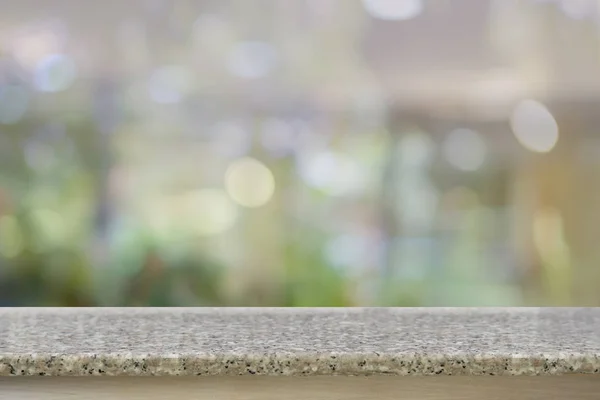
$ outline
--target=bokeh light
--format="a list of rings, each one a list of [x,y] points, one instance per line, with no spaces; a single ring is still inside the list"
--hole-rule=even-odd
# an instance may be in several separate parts
[[[335,237],[328,241],[324,247],[324,255],[330,263],[340,269],[347,274],[352,275],[358,273],[368,265],[369,259],[374,249],[373,249],[367,238],[361,235],[353,234],[344,234]]]
[[[186,223],[191,224],[190,228],[196,233],[203,236],[211,236],[220,234],[225,232],[234,226],[238,216],[237,208],[223,190],[217,189],[201,189],[184,195],[182,205],[186,215],[189,219]]]
[[[469,129],[460,128],[451,131],[444,140],[443,147],[443,152],[446,159],[451,165],[460,170],[467,171],[474,171],[478,169],[484,164],[487,152],[487,147],[480,134],[473,130]]]
[[[303,180],[310,186],[318,189],[332,196],[340,196],[351,195],[359,193],[364,189],[365,183],[365,172],[357,162],[349,156],[341,153],[330,151],[324,151],[307,155],[299,160],[299,173]]]
[[[161,67],[155,70],[150,77],[148,84],[148,89],[151,97],[155,102],[163,104],[173,104],[181,101],[186,92],[191,89],[192,81],[192,76],[189,70],[183,66],[175,65]]]
[[[262,42],[242,42],[235,45],[232,49],[227,60],[227,68],[232,74],[238,77],[248,79],[255,79],[264,77],[270,73],[275,67],[277,62],[277,54],[272,45]]]
[[[520,102],[515,108],[510,119],[510,125],[515,136],[521,145],[532,152],[545,153],[551,151],[557,143],[559,138],[559,127],[554,117],[551,113],[544,105],[537,101],[529,99]]]
[[[36,89],[42,92],[59,92],[68,89],[73,83],[77,76],[77,69],[75,63],[69,56],[62,54],[52,54],[42,59],[37,65],[35,69],[35,73],[34,82]]]
[[[230,164],[225,174],[225,186],[228,193],[234,201],[242,206],[250,208],[260,207],[269,202],[275,191],[275,180],[273,174],[268,167],[256,159],[250,158],[241,158]]]
[[[422,13],[424,7],[422,0],[361,0],[365,9],[372,17],[383,20],[408,20],[416,17]]]
[[[29,70],[34,70],[39,63],[46,57],[62,52],[67,34],[65,25],[60,20],[46,20],[26,25],[20,29],[18,29],[10,35],[11,39],[8,46],[13,57],[20,65]]]

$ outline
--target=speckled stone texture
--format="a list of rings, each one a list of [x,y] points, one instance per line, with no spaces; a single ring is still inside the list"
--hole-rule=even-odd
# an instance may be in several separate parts
[[[285,309],[243,308],[173,308],[169,309],[113,308],[78,309],[40,308],[0,309],[0,375],[243,375],[250,374],[273,375],[370,375],[374,374],[415,375],[539,375],[573,373],[600,373],[600,308],[353,308],[289,308]]]

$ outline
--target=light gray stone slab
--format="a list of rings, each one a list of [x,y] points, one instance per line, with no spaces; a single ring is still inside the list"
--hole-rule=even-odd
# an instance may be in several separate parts
[[[600,308],[280,308],[176,308],[164,309],[142,308],[12,308],[0,310],[0,375],[58,375],[67,376],[90,375],[303,375],[543,375],[577,373],[600,374]]]

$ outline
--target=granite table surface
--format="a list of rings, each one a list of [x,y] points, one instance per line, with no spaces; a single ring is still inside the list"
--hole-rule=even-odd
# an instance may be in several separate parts
[[[207,375],[216,376],[239,375],[533,375],[600,374],[600,308],[167,308],[0,308],[0,376],[21,375],[79,376],[84,375]]]

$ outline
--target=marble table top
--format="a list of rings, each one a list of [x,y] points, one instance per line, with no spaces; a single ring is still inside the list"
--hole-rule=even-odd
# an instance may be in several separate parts
[[[556,375],[577,373],[600,374],[600,308],[0,308],[0,376],[25,375],[79,376],[84,375],[207,375],[216,376],[239,375]]]

